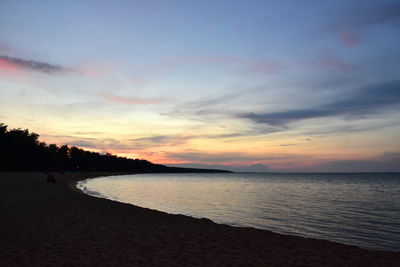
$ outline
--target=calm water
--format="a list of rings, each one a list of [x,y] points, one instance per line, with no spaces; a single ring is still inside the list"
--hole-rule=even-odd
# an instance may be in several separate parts
[[[151,174],[118,176],[92,179],[80,182],[77,186],[87,194],[167,212],[209,218],[216,222],[239,226],[247,226],[275,231],[281,233],[326,239],[373,249],[400,250],[400,174],[273,174],[227,173],[225,174]]]

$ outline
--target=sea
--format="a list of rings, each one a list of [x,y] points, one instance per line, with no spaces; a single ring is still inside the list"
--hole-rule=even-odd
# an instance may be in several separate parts
[[[195,173],[191,174],[182,173],[178,174],[142,174],[104,177],[85,180],[78,183],[77,187],[89,195],[108,199],[175,214],[183,214],[198,218],[209,218],[215,222],[234,226],[251,227],[273,231],[278,233],[329,240],[375,250],[383,250],[400,251],[400,173]]]

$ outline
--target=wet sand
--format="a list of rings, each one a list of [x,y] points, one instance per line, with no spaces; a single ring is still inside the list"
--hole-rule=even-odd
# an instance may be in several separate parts
[[[157,211],[88,196],[73,187],[75,181],[84,178],[107,175],[107,173],[71,173],[63,175],[56,174],[57,184],[46,183],[46,176],[40,173],[0,173],[0,266],[400,266],[400,252],[373,251],[327,241],[278,234],[268,231],[249,228],[233,227],[214,223],[206,219],[197,219],[181,215],[173,215]]]

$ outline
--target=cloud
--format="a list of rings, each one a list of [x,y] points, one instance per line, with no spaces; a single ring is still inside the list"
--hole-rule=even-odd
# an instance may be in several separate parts
[[[245,58],[237,57],[205,57],[207,58],[177,59],[173,60],[168,66],[175,67],[179,67],[179,66],[191,63],[209,64],[226,65],[231,65],[236,67],[236,72],[240,73],[244,73],[265,74],[278,74],[283,68],[282,64],[276,61],[267,59],[253,60]]]
[[[215,122],[217,127],[228,130],[224,133],[212,135],[200,136],[196,136],[203,138],[227,138],[257,136],[280,132],[288,129],[285,126],[279,125],[274,126],[268,125],[247,126],[244,128],[237,123],[237,114],[243,104],[243,99],[249,103],[251,103],[253,96],[260,92],[265,93],[258,88],[255,89],[251,88],[246,88],[240,91],[232,90],[221,95],[210,97],[201,98],[196,100],[183,103],[173,106],[171,111],[167,110],[161,113],[162,116],[179,117],[183,117],[191,120],[195,120],[204,123],[210,124],[210,122]],[[230,125],[231,121],[238,124],[234,126]]]
[[[131,105],[135,105],[154,104],[159,104],[167,102],[169,102],[170,101],[166,98],[161,97],[155,98],[146,98],[130,97],[126,97],[113,95],[107,94],[101,94],[105,99],[111,102],[122,104]]]
[[[78,131],[73,134],[80,135],[97,135],[102,134],[102,132],[90,131]]]
[[[52,142],[56,142],[58,144],[66,144],[70,146],[76,146],[86,148],[91,148],[99,151],[110,152],[117,150],[125,151],[127,150],[131,150],[132,146],[128,144],[123,143],[115,139],[111,138],[100,138],[86,137],[82,137],[71,135],[41,135],[41,137]]]
[[[12,71],[27,70],[39,72],[49,74],[54,74],[73,71],[73,69],[60,66],[47,63],[30,60],[27,60],[13,57],[3,56],[0,55],[0,71]]]
[[[392,23],[396,23],[400,22],[400,2],[394,3],[381,4],[372,7],[365,6],[367,7],[357,7],[357,9],[347,16],[344,22],[352,26],[362,26],[380,24]]]
[[[257,123],[273,125],[284,125],[290,122],[312,118],[328,117],[333,116],[344,116],[349,119],[367,115],[375,112],[380,109],[387,107],[394,107],[395,105],[400,103],[400,80],[384,83],[357,90],[357,92],[348,98],[343,97],[329,103],[311,108],[292,110],[270,113],[251,113],[239,114],[238,117],[249,119]]]
[[[349,124],[341,126],[329,123],[324,125],[323,127],[318,126],[317,129],[305,130],[304,134],[309,136],[320,135],[331,135],[339,133],[353,133],[366,132],[383,129],[384,128],[390,127],[394,124],[392,120],[387,121],[383,121],[381,119],[378,121],[374,120],[369,123],[365,121],[359,123],[349,122]]]
[[[343,70],[348,70],[351,65],[347,63],[342,59],[338,58],[323,58],[316,61],[314,62],[318,65],[322,67],[327,67],[339,69],[345,71]]]
[[[197,134],[199,135],[186,135],[182,134],[170,135],[157,135],[118,140],[110,138],[90,137],[89,136],[99,134],[99,132],[75,132],[76,135],[43,135],[44,138],[51,141],[60,144],[67,144],[71,146],[75,146],[94,149],[98,151],[107,151],[115,153],[126,152],[131,152],[133,151],[142,153],[149,153],[148,150],[158,151],[162,150],[163,147],[174,148],[184,145],[193,139],[213,139],[220,138],[222,139],[242,136],[242,134],[227,134],[205,135]],[[214,158],[219,157],[226,159],[233,158],[240,159],[243,155],[239,156],[235,152],[235,156],[227,154],[213,154]],[[202,156],[201,153],[193,152],[189,152],[192,158],[196,158],[206,160],[207,155]],[[172,153],[173,157],[170,159],[179,159],[180,161],[184,160],[185,154],[176,154]],[[256,158],[247,157],[253,160]],[[88,138],[84,135],[89,135]]]
[[[335,69],[343,71],[346,71],[350,69],[351,65],[341,58],[335,54],[334,50],[326,48],[323,48],[318,51],[318,53],[315,58],[301,61],[301,63],[308,65],[315,66],[319,68],[324,68]]]
[[[2,52],[2,53],[11,51],[11,48],[8,46],[4,44],[1,44],[0,42],[0,52]]]
[[[238,70],[238,72],[245,73],[251,73],[258,74],[256,73],[265,74],[278,74],[282,69],[282,65],[272,61],[254,61],[256,62],[251,62],[245,65],[245,66]]]
[[[335,160],[326,161],[323,163],[314,163],[310,165],[303,166],[285,161],[280,167],[276,166],[276,168],[270,168],[266,165],[258,163],[250,164],[242,164],[235,162],[219,163],[221,162],[199,162],[174,164],[174,166],[216,169],[223,169],[238,172],[269,172],[273,171],[286,172],[288,171],[293,172],[400,172],[400,152],[386,152],[376,157],[367,159]],[[290,159],[289,154],[288,156],[280,158],[286,160]]]
[[[137,149],[144,149],[153,147],[172,146],[176,146],[184,144],[193,139],[226,139],[245,136],[248,136],[247,133],[227,133],[225,134],[205,135],[200,134],[188,135],[183,134],[169,135],[157,135],[153,136],[143,137],[129,139],[125,140],[129,142]]]
[[[195,151],[189,152],[166,152],[166,156],[170,159],[188,162],[195,163],[208,164],[213,163],[217,163],[219,164],[227,162],[236,162],[238,165],[242,162],[254,161],[258,161],[272,159],[276,159],[272,157],[252,155],[244,153],[238,152],[213,153],[208,153]]]
[[[94,143],[86,140],[73,140],[75,141],[70,141],[69,144],[71,146],[83,147],[88,148],[96,148],[99,146]]]
[[[360,41],[360,37],[359,34],[356,34],[349,31],[349,30],[344,29],[340,31],[340,35],[342,40],[345,45],[350,46],[355,46],[359,45]]]
[[[361,38],[361,34],[371,26],[376,25],[395,24],[399,24],[400,20],[400,3],[392,3],[380,4],[373,6],[360,6],[358,5],[353,7],[350,12],[346,12],[340,20],[334,25],[334,29],[338,32],[343,43],[347,46],[356,46],[360,44]]]
[[[392,160],[396,161],[400,163],[400,152],[384,152],[382,156],[383,159]]]
[[[374,158],[368,159],[344,160],[334,160],[315,167],[315,171],[344,172],[400,172],[400,152],[386,152],[379,156]]]
[[[194,137],[190,136],[183,136],[177,135],[173,136],[169,135],[154,135],[156,136],[142,137],[130,139],[126,140],[136,149],[145,149],[154,147],[171,146],[176,146],[184,144],[190,139]]]

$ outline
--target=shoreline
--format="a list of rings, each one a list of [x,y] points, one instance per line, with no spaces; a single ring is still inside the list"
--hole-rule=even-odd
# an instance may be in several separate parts
[[[138,173],[131,173],[111,172],[113,173],[105,172],[94,172],[92,173],[88,173],[89,177],[79,177],[71,179],[66,179],[62,177],[63,175],[58,174],[57,178],[58,183],[60,183],[67,187],[74,192],[82,194],[86,194],[80,190],[77,186],[78,182],[89,179],[93,179],[95,178],[111,176],[124,175],[133,175]],[[60,178],[61,175],[61,180]]]
[[[219,266],[223,265],[246,266],[336,266],[340,265],[363,266],[400,266],[400,252],[368,250],[324,240],[279,234],[264,230],[252,228],[237,227],[215,223],[207,219],[198,219],[183,215],[176,215],[100,198],[96,198],[85,194],[75,186],[78,181],[101,176],[124,175],[129,173],[83,173],[56,174],[57,184],[46,183],[44,174],[38,173],[0,173],[0,209],[2,216],[0,224],[0,262],[8,266],[70,265],[89,266],[95,265],[104,266],[118,265],[153,266]]]

